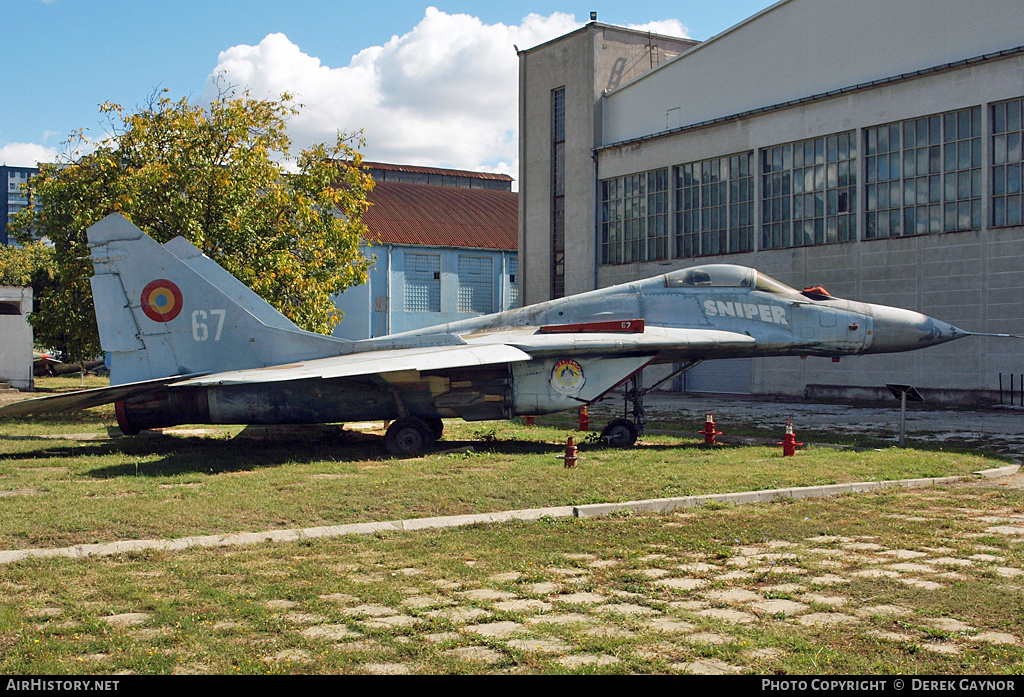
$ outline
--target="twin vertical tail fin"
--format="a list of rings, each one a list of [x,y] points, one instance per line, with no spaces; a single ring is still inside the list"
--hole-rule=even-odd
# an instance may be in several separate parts
[[[97,321],[103,350],[109,354],[112,386],[172,376],[256,368],[347,353],[347,341],[303,331],[182,237],[161,245],[117,212],[88,228],[88,237],[95,274],[91,280]]]

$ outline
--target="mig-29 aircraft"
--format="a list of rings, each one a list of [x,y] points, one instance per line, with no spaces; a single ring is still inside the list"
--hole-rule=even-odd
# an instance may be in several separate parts
[[[0,409],[0,416],[27,415],[114,403],[118,422],[124,434],[181,424],[283,424],[391,420],[384,442],[390,454],[413,455],[428,450],[442,434],[442,418],[457,417],[473,422],[554,413],[590,404],[631,379],[632,418],[615,419],[601,434],[611,445],[632,446],[644,426],[643,394],[638,377],[643,368],[657,363],[682,366],[658,385],[703,360],[763,356],[839,356],[909,351],[943,343],[973,334],[914,311],[833,298],[820,288],[800,292],[747,267],[722,264],[704,265],[503,312],[373,339],[350,341],[303,331],[183,238],[160,245],[119,214],[112,214],[87,230],[95,274],[91,280],[101,344],[108,357],[112,386],[18,402]]]

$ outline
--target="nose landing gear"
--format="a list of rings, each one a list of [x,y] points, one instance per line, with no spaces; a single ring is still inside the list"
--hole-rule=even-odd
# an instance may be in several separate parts
[[[642,387],[642,371],[629,378],[628,386],[624,394],[624,416],[613,420],[605,426],[600,436],[609,446],[623,448],[632,447],[642,433],[647,422],[643,404],[643,397],[646,393]]]
[[[615,447],[631,447],[635,444],[638,437],[643,433],[647,420],[643,403],[644,396],[668,381],[682,374],[703,361],[699,359],[675,365],[675,370],[657,382],[649,388],[644,389],[642,385],[642,370],[636,373],[628,379],[627,388],[624,394],[624,417],[615,419],[604,427],[600,437],[609,445]]]
[[[601,433],[600,437],[610,446],[624,448],[633,446],[635,444],[640,432],[638,428],[633,422],[626,418],[617,418],[605,426]]]

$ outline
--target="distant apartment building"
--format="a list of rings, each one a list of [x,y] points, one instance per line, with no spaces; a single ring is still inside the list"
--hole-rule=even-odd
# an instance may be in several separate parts
[[[39,172],[38,168],[19,167],[0,165],[0,182],[2,186],[0,193],[0,244],[9,244],[7,227],[10,216],[25,208],[29,203],[29,194],[27,186],[30,178]]]
[[[369,229],[364,252],[375,259],[367,284],[349,289],[334,299],[344,316],[333,335],[354,340],[393,334],[514,308],[519,306],[518,257],[518,194],[511,191],[512,178],[506,175],[437,168],[374,163],[363,163],[377,184],[367,200],[372,204],[362,219]]]

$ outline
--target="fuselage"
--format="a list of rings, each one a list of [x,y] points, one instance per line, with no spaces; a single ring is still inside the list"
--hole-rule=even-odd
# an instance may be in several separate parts
[[[914,311],[832,297],[823,292],[800,292],[753,269],[735,265],[715,264],[682,269],[658,276],[512,310],[399,334],[390,338],[448,334],[458,335],[470,343],[505,341],[518,334],[535,333],[541,328],[562,325],[580,325],[582,329],[642,319],[648,327],[719,330],[748,336],[756,340],[752,344],[715,350],[712,356],[695,355],[689,347],[661,348],[653,362],[659,363],[693,359],[799,355],[837,356],[910,351],[950,341],[967,335],[956,327]]]
[[[378,365],[376,374],[321,380],[316,373],[303,373],[314,379],[299,379],[299,365],[257,367],[261,371],[282,371],[296,378],[284,381],[236,380],[227,372],[211,377],[207,387],[175,388],[149,398],[119,403],[119,422],[125,431],[183,423],[300,423],[399,418],[408,414],[426,418],[458,417],[472,421],[552,413],[591,403],[648,365],[662,363],[692,363],[700,360],[797,355],[838,356],[915,350],[965,336],[965,332],[914,311],[834,298],[820,289],[800,292],[745,266],[707,265],[674,271],[663,275],[504,312],[338,346],[344,355],[363,355],[372,359],[375,352],[442,350],[453,345],[484,346],[495,343],[524,350],[531,360],[440,370],[396,371],[388,361]],[[324,352],[304,358],[330,360],[335,344],[312,348]]]

